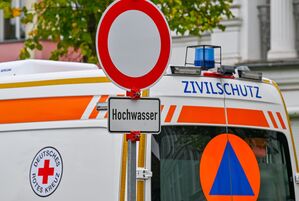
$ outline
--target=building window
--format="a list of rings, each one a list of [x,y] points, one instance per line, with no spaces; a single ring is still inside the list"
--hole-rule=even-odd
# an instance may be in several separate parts
[[[6,19],[5,20],[4,15],[2,10],[0,10],[0,41],[18,40],[26,38],[25,37],[25,30],[24,25],[21,24],[21,17],[17,17],[10,19]],[[12,0],[11,5],[12,3],[12,7],[23,8],[21,7],[25,6],[25,0]]]

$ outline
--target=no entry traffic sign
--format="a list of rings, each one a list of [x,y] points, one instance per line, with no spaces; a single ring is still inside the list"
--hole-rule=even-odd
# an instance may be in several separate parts
[[[101,64],[108,77],[118,86],[128,90],[135,89],[144,89],[149,87],[159,80],[168,65],[171,51],[171,38],[168,25],[163,15],[155,5],[149,1],[145,0],[117,0],[112,3],[103,14],[98,26],[96,38],[97,54]]]

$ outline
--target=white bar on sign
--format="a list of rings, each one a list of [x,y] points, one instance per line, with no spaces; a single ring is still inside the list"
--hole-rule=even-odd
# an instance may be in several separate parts
[[[124,134],[133,131],[139,131],[145,133],[159,133],[161,128],[160,111],[160,99],[156,98],[142,98],[137,100],[133,100],[129,98],[119,97],[111,97],[108,101],[108,108],[109,112],[108,119],[108,128],[109,132],[120,133]]]

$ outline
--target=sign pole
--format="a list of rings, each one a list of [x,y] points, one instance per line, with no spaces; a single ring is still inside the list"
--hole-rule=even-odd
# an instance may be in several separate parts
[[[126,140],[128,141],[128,172],[127,191],[127,201],[136,201],[136,153],[136,142],[140,140],[140,131],[131,131],[129,135],[128,133],[126,136]],[[140,90],[131,90],[129,93],[127,90],[127,96],[131,97],[132,101],[137,100],[140,98]]]
[[[124,108],[120,103],[116,105],[116,99],[109,98],[109,111],[108,128],[110,133],[122,130],[126,135],[126,139],[128,142],[128,166],[127,189],[127,201],[136,201],[136,143],[140,138],[140,133],[159,133],[161,129],[160,100],[155,100],[151,102],[140,99],[140,90],[146,89],[155,84],[163,75],[168,65],[171,52],[171,35],[169,27],[163,13],[149,0],[116,0],[108,7],[102,15],[97,29],[96,42],[97,55],[101,66],[107,76],[113,83],[127,91],[126,95],[132,100],[130,101],[123,99],[123,104],[128,108]],[[128,44],[140,43],[142,41],[142,45],[132,45],[128,47]],[[118,55],[124,55],[124,53],[129,56],[123,57]],[[137,113],[140,117],[136,118]],[[129,58],[137,58],[133,60]],[[121,23],[115,23],[116,21]]]
[[[128,180],[127,184],[128,186],[127,191],[128,189],[127,196],[127,200],[130,201],[135,201],[136,199],[136,164],[136,143],[131,141],[132,140],[128,140]]]
[[[136,135],[131,133],[132,134],[127,134],[128,146],[128,179],[127,186],[128,184],[127,193],[127,200],[130,201],[136,201],[136,141],[135,141],[132,139],[128,139],[128,135]]]

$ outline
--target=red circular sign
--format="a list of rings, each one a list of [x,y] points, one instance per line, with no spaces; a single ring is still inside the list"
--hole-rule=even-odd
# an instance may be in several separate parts
[[[251,148],[246,142],[236,135],[226,133],[217,136],[210,141],[205,148],[200,163],[200,180],[203,192],[208,201],[256,201],[258,197],[260,188],[260,173],[258,164],[255,156]]]
[[[154,84],[161,77],[167,66],[169,61],[171,50],[171,38],[168,25],[163,15],[155,5],[149,1],[145,0],[118,0],[111,4],[107,9],[103,15],[98,26],[96,38],[97,54],[103,68],[106,74],[114,83],[123,88],[128,89],[142,89],[147,88]],[[110,52],[118,48],[118,44],[114,41],[114,45],[111,49],[110,43],[115,37],[124,45],[126,41],[121,38],[124,31],[130,36],[130,33],[136,33],[137,29],[142,30],[141,32],[151,34],[146,37],[141,36],[137,39],[131,38],[133,41],[132,46],[140,48],[141,49],[136,49],[132,52],[143,54],[135,57],[138,62],[132,62],[132,55],[128,54],[133,48],[128,47],[127,51],[120,50],[115,53]],[[149,57],[142,52],[151,54],[153,51],[145,49],[153,43],[157,44],[151,48],[157,52],[155,58],[150,58],[150,61],[143,66],[141,64],[141,70],[136,67]],[[153,40],[146,40],[153,35],[150,29],[157,33],[158,39],[161,41]],[[125,70],[130,68],[130,62],[134,64],[136,70]],[[115,30],[111,36],[111,29]],[[114,37],[110,41],[109,37]],[[125,22],[122,25],[120,21]],[[145,22],[141,22],[143,18]],[[114,24],[117,28],[113,28]],[[125,55],[129,55],[127,59]],[[145,45],[141,46],[143,42]]]

